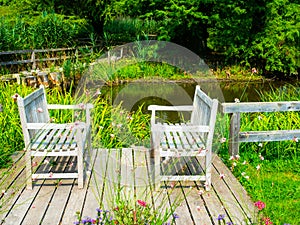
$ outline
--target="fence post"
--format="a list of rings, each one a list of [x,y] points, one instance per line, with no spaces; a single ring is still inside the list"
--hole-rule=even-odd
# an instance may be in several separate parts
[[[31,61],[33,64],[32,65],[32,69],[35,70],[36,68],[36,61],[35,56],[35,52],[33,49],[31,57]]]
[[[239,141],[240,123],[240,113],[233,113],[231,117],[230,126],[229,143],[229,154],[230,156],[234,156],[239,154]]]

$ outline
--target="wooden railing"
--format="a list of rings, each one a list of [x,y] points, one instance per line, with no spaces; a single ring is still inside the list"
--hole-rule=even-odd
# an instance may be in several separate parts
[[[42,49],[24,50],[8,51],[4,52],[0,52],[0,66],[4,66],[24,64],[32,63],[32,69],[36,69],[37,65],[37,63],[41,62],[50,61],[64,60],[77,57],[78,58],[82,58],[80,57],[91,55],[97,47],[98,49],[103,45],[96,45],[94,46],[87,46],[72,48],[68,48],[46,49]],[[51,55],[55,55],[54,57],[50,57],[40,58],[38,53],[46,53]],[[2,59],[6,57],[4,56],[8,56],[8,58],[14,58],[14,60],[6,61]]]
[[[290,130],[279,130],[257,131],[250,131],[240,132],[240,114],[243,113],[268,112],[285,112],[300,111],[300,101],[290,101],[286,102],[259,102],[237,103],[222,103],[223,113],[227,113],[231,114],[230,126],[229,143],[229,155],[237,155],[239,152],[239,143],[244,142],[260,142],[273,141],[296,140],[300,139],[300,129]]]

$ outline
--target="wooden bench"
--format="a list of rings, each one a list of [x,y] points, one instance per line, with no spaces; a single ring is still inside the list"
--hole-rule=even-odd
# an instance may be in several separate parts
[[[181,180],[186,181],[186,180],[195,181],[205,181],[205,186],[208,191],[211,186],[211,168],[212,148],[212,144],[218,106],[218,99],[212,99],[208,96],[197,85],[195,92],[193,103],[191,106],[183,105],[185,106],[163,106],[151,105],[147,108],[152,111],[151,120],[151,147],[154,159],[155,170],[154,175],[155,186],[162,181],[177,181]],[[205,157],[205,165],[202,171],[206,174],[204,175],[195,174],[197,175],[162,175],[160,170],[161,164],[161,158],[167,159],[171,157],[196,157],[200,159],[199,157]],[[156,111],[191,111],[191,117],[190,122],[174,124],[156,122]]]
[[[83,160],[83,155],[86,144],[90,150],[91,144],[91,131],[90,110],[93,106],[91,104],[67,105],[53,105],[47,104],[45,88],[43,86],[24,98],[19,96],[17,100],[24,139],[25,145],[25,153],[27,184],[27,189],[32,189],[32,180],[39,179],[47,179],[78,178],[78,187],[83,189],[83,173],[84,169]],[[66,173],[33,173],[32,166],[32,157],[40,157],[77,156],[77,170]],[[86,122],[80,122],[61,124],[51,123],[48,109],[62,109],[85,110],[86,116]]]

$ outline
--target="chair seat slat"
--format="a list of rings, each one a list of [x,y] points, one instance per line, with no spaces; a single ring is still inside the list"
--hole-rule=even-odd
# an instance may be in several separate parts
[[[71,149],[71,145],[75,142],[74,137],[75,137],[75,133],[76,129],[72,128],[74,129],[68,130],[67,131],[67,139],[62,148],[62,150],[64,150]]]
[[[60,139],[60,137],[62,133],[64,130],[65,129],[60,129],[56,130],[56,133],[54,134],[52,139],[49,145],[48,146],[47,150],[49,151],[50,150],[54,150],[54,151],[56,150],[55,147],[58,142]]]
[[[45,139],[43,139],[40,145],[37,149],[37,151],[47,151],[48,149],[49,144],[50,146],[51,141],[57,130],[53,129],[45,136]]]

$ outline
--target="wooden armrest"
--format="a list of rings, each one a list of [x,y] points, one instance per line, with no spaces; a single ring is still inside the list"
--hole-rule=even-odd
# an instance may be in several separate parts
[[[89,127],[91,123],[90,114],[90,109],[93,109],[93,104],[87,103],[89,104],[85,104],[69,105],[53,104],[49,104],[47,105],[48,109],[71,109],[76,110],[74,109],[86,110],[86,122]]]
[[[153,111],[191,111],[193,110],[193,106],[192,105],[188,105],[172,106],[168,106],[154,105],[150,105],[149,107],[148,105],[148,110]]]
[[[78,127],[83,128],[87,127],[86,126],[86,123],[80,122],[78,123],[68,123],[64,124],[48,123],[27,123],[27,129],[34,130],[39,130],[56,129],[70,129]]]
[[[166,106],[154,105],[150,105],[149,107],[148,105],[148,110],[152,111],[151,116],[151,123],[152,125],[155,124],[155,112],[158,111],[189,111],[193,111],[193,107],[192,105],[188,105],[172,106]]]
[[[186,124],[185,126],[177,125],[179,126],[173,125],[159,124],[158,122],[158,124],[154,124],[151,128],[152,131],[157,132],[177,132],[208,132],[210,131],[210,127],[209,126],[201,125],[188,125]]]
[[[88,110],[93,108],[93,105],[91,104],[84,104],[70,105],[54,104],[49,104],[47,105],[48,109],[74,109],[72,110],[79,109],[83,110],[87,109]]]

